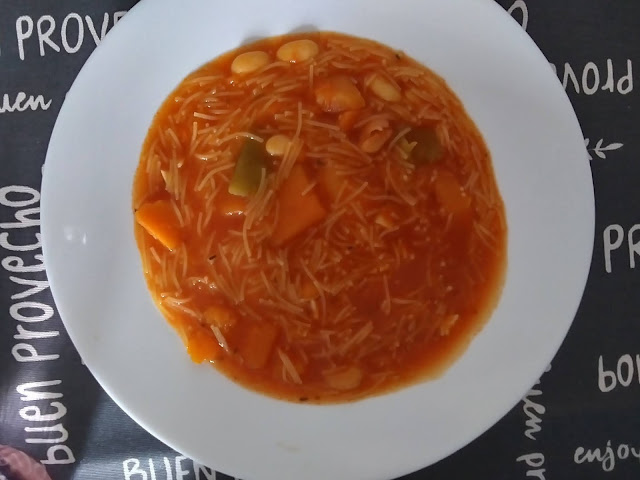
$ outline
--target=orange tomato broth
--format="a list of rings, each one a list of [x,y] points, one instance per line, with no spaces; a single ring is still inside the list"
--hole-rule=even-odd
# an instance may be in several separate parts
[[[148,286],[157,306],[182,337],[194,362],[209,362],[235,382],[273,397],[296,402],[326,403],[351,401],[387,392],[440,374],[460,355],[491,314],[502,288],[506,262],[507,227],[503,203],[494,177],[489,150],[463,106],[444,80],[406,55],[375,42],[336,33],[320,32],[268,38],[225,54],[191,73],[168,97],[155,116],[143,147],[133,189],[135,233]],[[244,168],[239,166],[246,147],[254,148]],[[287,42],[311,39],[297,50]],[[233,64],[238,55],[248,52],[265,52],[247,55]]]

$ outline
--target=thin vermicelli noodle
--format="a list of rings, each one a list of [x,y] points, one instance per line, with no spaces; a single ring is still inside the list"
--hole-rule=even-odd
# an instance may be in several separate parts
[[[190,74],[167,99],[155,117],[144,144],[134,182],[135,233],[148,286],[163,315],[179,331],[194,362],[208,362],[244,386],[285,400],[318,403],[349,401],[389,391],[440,373],[458,356],[488,318],[500,294],[506,259],[507,224],[487,146],[461,103],[443,79],[402,53],[371,41],[334,33],[319,32],[266,39],[226,54]]]

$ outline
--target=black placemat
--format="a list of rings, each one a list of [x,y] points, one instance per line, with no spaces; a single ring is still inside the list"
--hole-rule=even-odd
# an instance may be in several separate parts
[[[573,104],[585,134],[585,144],[590,155],[596,195],[596,237],[592,267],[583,302],[567,338],[548,371],[519,404],[488,432],[454,455],[406,479],[623,479],[640,478],[640,297],[637,293],[640,282],[640,194],[635,182],[640,176],[638,89],[634,73],[640,53],[640,3],[593,0],[499,0],[526,29],[552,63]],[[43,270],[39,233],[39,191],[42,167],[50,134],[63,99],[84,62],[106,33],[136,1],[128,0],[62,0],[55,2],[0,0],[0,444],[23,451],[44,465],[52,480],[83,479],[163,480],[228,478],[177,454],[140,428],[109,399],[80,360],[58,317]],[[0,479],[16,477],[14,450],[0,448]]]

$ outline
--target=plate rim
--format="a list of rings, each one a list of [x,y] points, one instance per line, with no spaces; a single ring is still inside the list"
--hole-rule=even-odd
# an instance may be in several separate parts
[[[56,297],[55,291],[59,288],[55,285],[57,274],[49,269],[53,255],[50,247],[50,239],[53,234],[49,233],[49,209],[47,200],[55,190],[52,184],[51,174],[46,174],[49,169],[45,168],[43,174],[43,178],[41,194],[42,210],[41,221],[43,254],[52,293]],[[83,73],[96,62],[100,61],[101,52],[111,43],[113,37],[142,15],[153,3],[149,0],[143,0],[137,4],[123,17],[91,55],[74,81],[69,92],[73,91],[76,84],[83,81]],[[101,386],[124,412],[132,418],[146,430],[174,449],[173,445],[180,443],[156,434],[156,429],[149,425],[125,404],[121,403],[121,399],[117,393],[112,391],[108,382],[96,375],[91,365],[87,364]],[[588,163],[585,166],[590,180],[591,196],[589,207],[591,215],[591,234],[589,252],[589,259],[580,289],[584,293],[590,269],[595,239],[595,198],[593,194],[593,179]],[[60,127],[59,120],[65,108],[66,100],[57,119],[49,143],[45,164],[49,161],[49,154],[52,144],[57,141]],[[491,427],[510,410],[506,410],[491,422],[481,431],[458,447],[461,448],[472,441]],[[73,327],[69,327],[68,321],[62,311],[58,309],[60,316],[75,346],[77,345]],[[555,353],[564,340],[573,322],[573,317],[566,325],[564,332],[558,336],[559,340],[553,349]],[[491,0],[487,0],[484,4],[491,3],[492,7],[517,25],[514,19],[499,5]],[[530,46],[534,47],[538,55],[544,59],[544,55],[530,38],[525,31],[520,29],[522,36],[529,40]],[[570,102],[558,79],[557,86],[570,106]],[[398,470],[396,474],[405,474],[416,470],[412,464],[405,472]],[[570,107],[575,122],[579,128],[579,123],[574,110]],[[574,318],[582,300],[575,304]],[[467,0],[458,0],[460,4],[464,4]],[[519,398],[511,407],[515,406],[520,400]],[[441,456],[439,460],[454,452]],[[543,366],[539,374],[545,370]],[[526,394],[526,388],[521,394]],[[427,465],[417,467],[422,468]],[[233,472],[233,468],[228,471]]]

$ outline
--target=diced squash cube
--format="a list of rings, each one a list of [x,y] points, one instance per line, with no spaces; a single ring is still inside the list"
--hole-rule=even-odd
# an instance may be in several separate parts
[[[240,342],[239,353],[244,360],[246,366],[252,369],[259,369],[264,367],[267,363],[273,351],[275,343],[279,332],[277,327],[269,323],[265,322],[260,324],[255,324],[250,327]]]
[[[278,191],[277,198],[279,205],[279,217],[271,238],[272,243],[276,246],[281,246],[306,229],[320,222],[327,214],[316,193],[312,191],[307,192],[303,195],[310,183],[303,167],[298,164],[293,167],[289,176],[283,183]]]
[[[193,362],[197,363],[201,363],[204,361],[213,361],[217,360],[222,352],[222,349],[213,333],[209,330],[202,327],[196,329],[189,335],[187,349],[189,355]]]
[[[220,305],[212,305],[204,311],[204,320],[208,325],[217,327],[224,333],[228,332],[233,327],[234,327],[238,320],[236,313],[230,308]]]
[[[169,200],[160,200],[143,204],[135,213],[135,218],[138,224],[142,226],[148,233],[170,250],[175,250],[182,242],[180,223],[174,209]]]
[[[455,215],[466,213],[471,205],[471,198],[463,189],[456,177],[451,172],[444,170],[440,170],[437,175],[435,182],[435,191],[438,201],[445,210]]]

